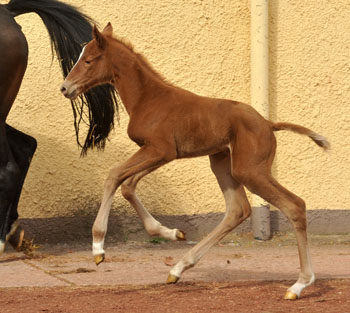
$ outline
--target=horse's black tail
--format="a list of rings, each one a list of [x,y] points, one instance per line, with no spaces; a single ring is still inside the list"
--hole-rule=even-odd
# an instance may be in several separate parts
[[[92,39],[92,34],[91,19],[74,7],[56,0],[11,0],[6,6],[15,16],[26,13],[33,12],[37,13],[43,21],[48,31],[51,40],[52,50],[56,52],[57,57],[60,63],[64,77],[66,77],[77,60],[84,44]],[[114,115],[118,113],[118,103],[112,86],[105,85],[94,88],[80,97],[80,101],[72,101],[72,105],[74,117],[74,123],[78,145],[82,148],[82,155],[86,154],[87,149],[96,147],[103,150],[107,138],[114,125]],[[88,127],[88,132],[84,144],[80,144],[79,135],[80,123],[83,121]],[[86,104],[88,108],[88,114],[84,114],[83,109]]]

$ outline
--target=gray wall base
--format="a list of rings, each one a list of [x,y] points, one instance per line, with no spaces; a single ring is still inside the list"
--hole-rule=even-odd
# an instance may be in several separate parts
[[[74,217],[40,218],[28,219],[21,219],[22,225],[26,233],[26,237],[34,238],[36,243],[41,244],[74,243],[91,243],[91,230],[94,220],[94,216],[76,216]],[[178,228],[186,232],[187,239],[193,241],[197,241],[201,239],[221,221],[224,215],[223,213],[212,213],[200,215],[164,216],[155,216],[162,224],[170,228]],[[308,230],[310,233],[323,234],[329,234],[350,233],[350,210],[313,210],[307,212],[308,220]],[[139,219],[136,215],[130,216],[111,216],[109,222],[106,242],[118,242],[130,240],[149,240],[150,238],[145,231]],[[284,215],[278,211],[271,211],[271,232],[280,232],[291,231],[292,227],[290,223]],[[251,220],[247,219],[233,231],[239,233],[248,233],[252,231]]]

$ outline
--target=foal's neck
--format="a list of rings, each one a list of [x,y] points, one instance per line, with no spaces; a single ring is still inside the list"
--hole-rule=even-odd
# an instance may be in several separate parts
[[[134,52],[132,47],[116,39],[115,38],[112,48],[112,60],[115,78],[114,84],[129,115],[130,115],[144,103],[153,99],[157,94],[161,93],[166,89],[170,87],[164,80],[151,66],[143,56]]]

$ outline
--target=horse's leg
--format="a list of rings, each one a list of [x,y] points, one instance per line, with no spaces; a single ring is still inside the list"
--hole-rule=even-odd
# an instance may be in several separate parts
[[[18,218],[17,208],[20,195],[26,174],[29,167],[32,156],[36,148],[36,143],[35,139],[18,131],[7,125],[5,125],[5,134],[0,132],[1,151],[4,152],[1,159],[0,178],[0,218],[2,222],[0,226],[0,243],[1,253],[4,249],[6,240],[8,241],[18,250],[21,245],[24,233],[17,220]],[[3,124],[1,129],[4,129]]]
[[[7,239],[14,248],[18,250],[21,245],[24,233],[19,224],[17,220],[18,216],[17,209],[20,196],[24,182],[26,176],[33,156],[35,152],[37,145],[36,139],[15,129],[8,125],[6,125],[7,131],[7,136],[12,153],[17,164],[18,165],[20,174],[15,193],[15,197],[11,203],[10,214],[10,224],[15,226],[18,225],[18,227],[11,227],[10,231],[7,235]]]
[[[225,152],[210,156],[211,167],[217,179],[224,196],[226,205],[226,213],[224,218],[218,226],[206,237],[201,241],[186,254],[171,270],[168,277],[167,283],[176,283],[183,271],[194,266],[209,249],[248,217],[250,216],[251,210],[250,205],[247,199],[243,186],[235,180],[233,178],[231,174],[231,165],[229,152]]]
[[[176,155],[175,153],[166,153],[169,149],[166,147],[157,149],[151,146],[144,146],[138,151],[132,157],[123,164],[119,166],[115,167],[110,170],[109,175],[105,182],[103,196],[100,208],[96,218],[92,229],[93,239],[93,254],[95,257],[95,262],[97,265],[104,260],[104,250],[103,248],[105,235],[107,230],[108,218],[114,195],[117,189],[126,179],[139,173],[145,171],[152,169],[155,169],[175,159]]]
[[[17,184],[20,174],[19,169],[14,159],[8,144],[6,132],[6,126],[4,122],[0,122],[0,253],[4,252],[5,246],[6,238],[8,234],[13,232],[16,230],[11,228],[11,223],[10,222],[12,214],[11,213],[11,209],[12,203],[15,198],[15,192]]]
[[[27,65],[28,51],[27,42],[21,30],[12,17],[1,15],[0,21],[7,31],[0,33],[0,46],[5,48],[0,50],[0,146],[0,253],[4,250],[5,246],[6,236],[8,240],[16,231],[19,224],[12,221],[17,215],[16,195],[18,191],[18,183],[21,178],[20,169],[16,162],[13,152],[10,146],[10,142],[7,136],[7,131],[5,121],[19,90]]]
[[[290,220],[295,230],[299,254],[300,270],[299,278],[295,284],[289,288],[285,296],[285,299],[294,299],[299,298],[301,293],[304,288],[310,285],[314,282],[315,278],[312,268],[311,259],[308,245],[307,234],[307,226],[305,202],[300,198],[295,195],[279,184],[269,173],[263,174],[257,172],[254,176],[249,178],[249,182],[245,184],[247,188],[281,210]]]
[[[137,174],[125,180],[121,186],[121,190],[122,194],[127,201],[132,205],[141,219],[144,225],[147,232],[152,236],[159,236],[171,240],[185,240],[185,233],[177,229],[170,229],[164,226],[151,215],[143,205],[137,196],[135,192],[136,186],[140,179],[151,172],[157,168],[152,168]]]
[[[290,299],[295,299],[300,296],[302,290],[307,286],[313,283],[315,278],[312,270],[311,261],[308,245],[306,227],[307,229],[306,213],[305,202],[282,186],[271,176],[271,168],[274,157],[276,146],[276,142],[271,130],[265,131],[261,130],[258,134],[243,132],[237,133],[234,149],[232,149],[232,172],[234,177],[251,191],[264,199],[281,210],[290,220],[295,230],[298,247],[301,273],[298,280],[288,291],[285,298]]]

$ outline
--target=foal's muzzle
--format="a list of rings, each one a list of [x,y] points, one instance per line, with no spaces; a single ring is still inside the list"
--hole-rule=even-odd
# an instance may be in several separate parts
[[[77,90],[73,84],[73,86],[66,81],[62,84],[60,90],[65,97],[71,99],[71,100],[75,100],[76,99],[78,95]]]
[[[66,98],[67,95],[67,91],[66,87],[62,85],[61,89],[60,90]]]

